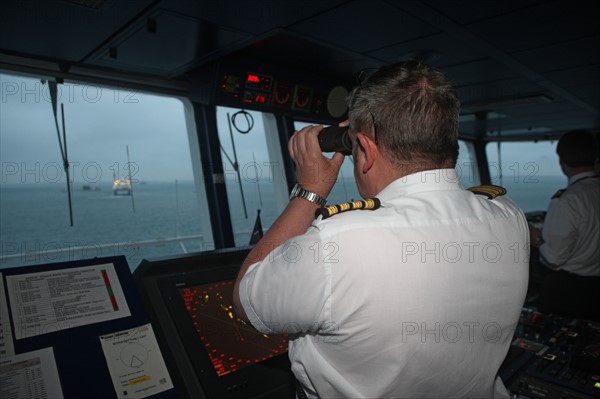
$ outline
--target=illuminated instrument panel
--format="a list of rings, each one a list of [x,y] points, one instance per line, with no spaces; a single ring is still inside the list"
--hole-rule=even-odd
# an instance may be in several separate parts
[[[295,386],[287,351],[288,335],[267,335],[260,333],[236,316],[232,304],[234,281],[240,266],[248,253],[247,249],[212,251],[170,259],[142,262],[134,273],[137,285],[152,321],[153,326],[179,398],[229,398],[233,399],[252,398],[271,399],[290,398],[295,397]],[[266,81],[258,79],[256,84],[265,88]]]
[[[242,369],[247,366],[261,362],[287,352],[287,335],[268,335],[260,333],[240,319],[235,316],[231,302],[233,292],[234,280],[229,280],[209,284],[180,288],[179,292],[184,302],[185,307],[198,334],[199,341],[205,348],[218,376],[222,376]]]
[[[192,101],[211,106],[223,106],[290,116],[298,119],[327,124],[338,122],[344,118],[347,111],[346,99],[350,89],[356,84],[354,80],[350,82],[312,71],[296,70],[288,68],[279,68],[274,64],[232,56],[198,69],[193,75],[189,96]]]
[[[245,77],[245,89],[243,99],[243,101],[247,103],[266,104],[271,104],[272,81],[272,77],[269,76],[248,72]]]
[[[246,76],[246,89],[253,89],[268,92],[270,92],[272,88],[272,77],[264,75],[253,73],[248,73]]]
[[[315,83],[313,79],[286,75],[280,77],[275,74],[260,72],[255,69],[246,71],[235,71],[222,67],[227,71],[220,70],[217,94],[217,103],[228,106],[245,107],[258,110],[277,112],[285,111],[306,116],[314,116],[328,118],[332,116],[328,114],[326,104],[328,95],[331,89],[332,84]]]

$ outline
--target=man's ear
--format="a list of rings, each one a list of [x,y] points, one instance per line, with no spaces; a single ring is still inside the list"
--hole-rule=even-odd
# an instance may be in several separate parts
[[[365,158],[365,162],[363,164],[362,173],[367,173],[372,167],[378,154],[379,154],[377,146],[373,140],[368,136],[362,133],[358,132],[357,134],[357,138],[360,148],[364,153]]]

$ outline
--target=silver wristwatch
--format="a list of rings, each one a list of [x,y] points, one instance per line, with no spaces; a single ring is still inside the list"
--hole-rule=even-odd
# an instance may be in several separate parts
[[[304,189],[297,183],[292,190],[290,196],[290,200],[295,197],[299,197],[305,199],[322,207],[326,204],[327,200],[319,195],[313,192],[308,191]]]

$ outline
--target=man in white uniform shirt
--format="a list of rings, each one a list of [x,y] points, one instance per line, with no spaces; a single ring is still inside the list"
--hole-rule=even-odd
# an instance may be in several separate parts
[[[297,168],[298,184],[289,205],[242,264],[234,292],[234,303],[239,316],[264,333],[293,333],[288,349],[293,372],[309,398],[508,397],[506,390],[496,375],[510,344],[526,293],[528,274],[528,228],[522,211],[508,198],[501,196],[491,199],[463,189],[454,168],[458,153],[457,140],[459,105],[455,89],[438,70],[413,61],[380,68],[349,95],[349,135],[353,143],[354,173],[360,194],[365,198],[377,197],[381,205],[377,210],[354,210],[326,218],[313,216],[331,190],[344,157],[338,152],[330,159],[323,156],[316,138],[323,127],[313,125],[295,133],[287,146]]]
[[[540,290],[539,309],[545,312],[558,313],[567,316],[600,320],[600,311],[598,289],[600,282],[600,179],[595,170],[595,164],[598,160],[598,144],[591,132],[579,130],[566,133],[561,137],[557,145],[557,152],[562,171],[568,178],[568,187],[556,193],[551,200],[542,230],[531,227],[531,243],[539,249],[541,263],[546,266],[545,279]]]

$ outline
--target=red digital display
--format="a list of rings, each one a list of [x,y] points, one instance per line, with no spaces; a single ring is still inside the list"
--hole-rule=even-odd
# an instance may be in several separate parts
[[[268,335],[260,333],[240,319],[235,316],[231,302],[233,294],[234,279],[220,282],[190,287],[180,288],[179,292],[184,301],[188,313],[191,317],[194,326],[199,337],[199,341],[205,348],[218,376],[223,376],[249,366],[285,353],[288,347],[287,334],[279,335]]]
[[[252,74],[248,74],[247,78],[247,82],[258,83],[260,82],[260,78],[256,75]]]
[[[246,78],[246,83],[245,85],[246,89],[261,90],[259,91],[270,92],[272,89],[272,79],[270,76],[253,73],[247,73]]]
[[[271,99],[271,97],[269,94],[265,94],[261,92],[253,91],[245,91],[243,101],[247,103],[264,104],[269,104]]]

